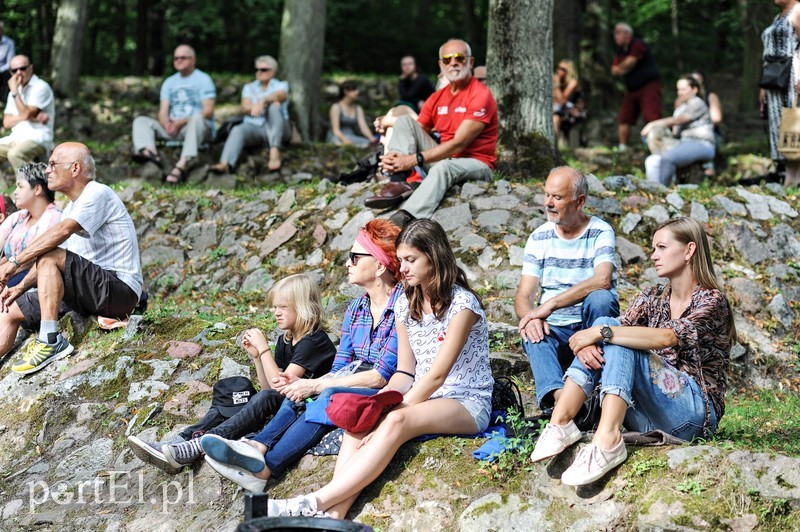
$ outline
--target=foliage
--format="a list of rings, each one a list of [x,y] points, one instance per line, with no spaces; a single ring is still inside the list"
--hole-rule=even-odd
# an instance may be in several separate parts
[[[493,477],[499,480],[503,480],[525,471],[530,471],[533,466],[529,458],[535,446],[540,431],[546,422],[540,419],[538,424],[525,418],[524,413],[511,410],[507,413],[506,422],[514,435],[507,438],[506,450],[489,458],[495,461],[489,466],[489,470]]]

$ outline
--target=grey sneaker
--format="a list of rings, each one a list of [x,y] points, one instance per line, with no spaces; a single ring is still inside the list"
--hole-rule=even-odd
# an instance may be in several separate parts
[[[130,435],[127,439],[128,444],[134,455],[144,462],[148,463],[169,474],[174,475],[180,473],[181,467],[173,467],[166,459],[160,448],[165,444],[162,442],[151,442],[141,439],[136,436]]]
[[[191,465],[200,460],[203,455],[203,450],[200,444],[200,438],[195,438],[190,440],[177,443],[163,445],[161,449],[166,461],[173,467],[180,468]]]

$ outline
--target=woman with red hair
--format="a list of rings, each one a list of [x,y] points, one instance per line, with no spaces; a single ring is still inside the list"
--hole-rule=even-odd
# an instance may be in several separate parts
[[[286,397],[275,417],[251,440],[232,441],[213,435],[204,435],[200,441],[206,460],[219,474],[256,493],[263,492],[268,478],[281,475],[332,430],[333,426],[307,420],[306,399],[313,396],[322,405],[335,393],[345,392],[374,395],[387,384],[396,369],[398,344],[394,307],[403,290],[397,280],[400,267],[394,244],[400,229],[386,219],[374,219],[361,228],[349,253],[347,263],[349,283],[364,288],[366,294],[351,302],[344,316],[341,339],[331,372],[318,379],[303,379],[287,373],[278,374],[282,380],[275,388]],[[355,372],[340,377],[336,374],[354,364],[358,366]]]

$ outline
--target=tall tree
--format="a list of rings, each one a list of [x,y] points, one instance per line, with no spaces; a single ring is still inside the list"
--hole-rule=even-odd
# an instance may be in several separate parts
[[[324,43],[326,0],[306,0],[302,2],[285,0],[281,30],[280,63],[282,72],[290,87],[292,104],[295,112],[295,122],[304,141],[315,140],[321,136],[322,122],[319,110],[321,77]]]
[[[490,87],[498,103],[502,146],[511,156],[509,172],[545,176],[552,166],[556,155],[552,113],[553,78],[552,57],[552,24],[553,0],[491,0],[489,6],[489,24],[487,62]]]
[[[585,0],[558,0],[554,5],[553,21],[554,35],[554,49],[557,60],[564,59],[569,59],[575,61],[579,65],[582,30],[581,21],[584,9]]]
[[[89,0],[60,0],[58,9],[53,41],[52,64],[52,73],[51,77],[54,90],[58,93],[72,97],[77,95],[83,45],[83,38],[87,20],[88,10],[87,5]]]

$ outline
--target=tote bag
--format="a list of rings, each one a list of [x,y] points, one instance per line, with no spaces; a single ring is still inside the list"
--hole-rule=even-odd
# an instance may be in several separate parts
[[[783,108],[782,111],[779,134],[778,151],[783,155],[785,159],[793,161],[800,160],[800,108],[797,107],[797,98],[796,98],[794,107]]]

